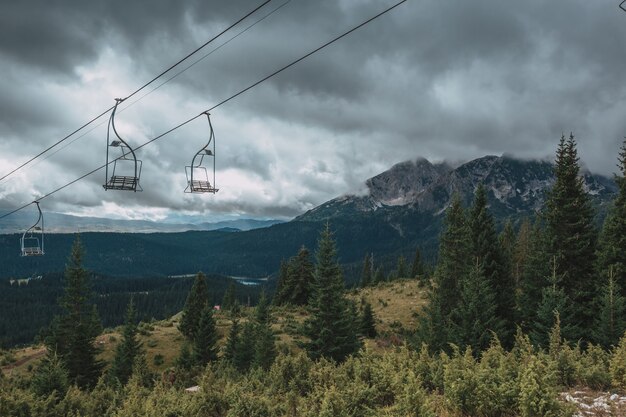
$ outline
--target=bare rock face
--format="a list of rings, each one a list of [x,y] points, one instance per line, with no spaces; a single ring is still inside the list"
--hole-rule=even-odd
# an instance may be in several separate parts
[[[383,209],[388,217],[393,217],[394,213],[404,214],[408,211],[438,215],[444,212],[451,202],[453,195],[458,194],[466,205],[470,204],[477,186],[482,183],[486,188],[491,208],[497,216],[505,216],[513,214],[532,214],[543,206],[549,190],[554,184],[553,164],[547,161],[515,159],[509,156],[487,156],[467,162],[455,168],[444,163],[435,165],[423,158],[397,164],[388,170],[365,181],[369,193],[365,196],[345,195],[329,201],[299,217],[298,220],[323,220],[338,217],[372,213]],[[615,183],[609,178],[584,172],[582,176],[585,189],[598,205],[603,205],[612,199],[617,191]]]

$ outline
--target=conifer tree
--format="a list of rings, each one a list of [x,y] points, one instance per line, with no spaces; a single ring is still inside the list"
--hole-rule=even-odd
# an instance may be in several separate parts
[[[512,331],[514,327],[514,321],[515,289],[512,277],[505,268],[505,263],[495,226],[494,219],[487,206],[488,202],[485,188],[481,183],[476,190],[474,201],[469,214],[469,220],[472,251],[473,258],[478,260],[482,266],[483,272],[489,286],[493,289],[496,306],[495,314],[503,324],[498,335],[501,341],[507,346],[512,340]]]
[[[410,277],[413,278],[420,278],[420,280],[422,280],[424,275],[424,267],[422,263],[421,256],[419,249],[417,247],[414,257],[411,269]]]
[[[181,320],[178,329],[189,341],[193,341],[197,332],[202,311],[208,302],[208,289],[205,275],[200,271],[196,276],[192,287],[188,295],[182,314]]]
[[[483,265],[477,258],[476,264],[468,276],[463,279],[459,304],[454,309],[451,314],[451,323],[449,340],[457,345],[463,350],[467,347],[472,347],[475,354],[489,347],[493,333],[502,334],[503,321],[497,314],[497,305],[494,292],[484,272]]]
[[[180,353],[175,363],[178,368],[188,371],[192,369],[195,365],[195,361],[189,342],[185,341],[182,346]]]
[[[555,325],[555,321],[558,315],[559,321],[559,331],[567,340],[574,341],[579,333],[578,329],[574,326],[574,321],[572,317],[572,310],[570,306],[571,302],[565,292],[561,287],[561,280],[557,273],[556,258],[552,259],[552,272],[548,280],[549,284],[542,291],[541,300],[537,308],[537,314],[530,328],[530,337],[534,344],[543,347],[548,347],[550,331]]]
[[[363,309],[360,322],[360,334],[365,337],[370,338],[374,338],[377,334],[376,325],[376,321],[374,313],[371,305],[368,301],[363,304]]]
[[[242,372],[247,372],[250,368],[254,360],[255,354],[256,332],[255,323],[249,321],[244,324],[236,346],[234,358],[234,364],[237,369]]]
[[[337,252],[328,223],[321,233],[316,254],[317,263],[315,267],[313,293],[309,304],[310,316],[305,322],[304,333],[310,340],[304,345],[309,355],[313,359],[324,357],[340,362],[359,350],[361,345],[357,332],[356,318],[352,313],[351,307],[344,295],[344,283],[340,265],[337,260]]]
[[[531,240],[530,239],[532,231],[532,226],[529,220],[526,217],[521,223],[519,230],[515,239],[511,260],[511,271],[516,287],[516,292],[519,293],[524,269],[526,268],[531,250],[530,244]]]
[[[378,267],[375,272],[374,277],[373,283],[376,284],[386,281],[384,272],[382,268],[382,267]]]
[[[123,386],[127,383],[133,371],[133,365],[137,357],[143,354],[142,346],[141,342],[137,339],[136,311],[132,297],[127,308],[124,326],[122,332],[122,341],[117,345],[115,356],[113,360],[109,374],[111,378],[116,378]]]
[[[615,282],[620,284],[622,292],[622,296],[626,297],[626,141],[625,139],[620,150],[618,159],[620,174],[615,175],[615,180],[619,188],[618,194],[614,202],[604,223],[599,244],[599,257],[598,276],[604,276],[609,269],[612,269],[615,278]]]
[[[297,255],[290,263],[289,270],[289,287],[288,301],[294,305],[307,305],[311,292],[311,287],[313,279],[313,265],[310,259],[310,251],[304,246],[302,246]]]
[[[237,301],[236,296],[236,289],[235,282],[231,281],[223,297],[222,304],[222,309],[229,311],[231,310]]]
[[[440,301],[441,315],[446,319],[454,308],[458,305],[460,298],[460,283],[468,274],[471,269],[471,247],[468,224],[459,194],[454,195],[451,206],[446,211],[446,216],[444,220],[444,229],[440,237],[439,258],[434,278],[434,291],[438,293],[436,298]]]
[[[397,262],[396,277],[399,278],[404,278],[408,277],[408,273],[406,264],[406,260],[404,256],[401,254],[398,258]]]
[[[363,263],[363,268],[361,276],[361,287],[363,288],[367,287],[372,284],[373,278],[374,280],[373,273],[373,265],[371,261],[370,255],[367,253],[365,256]]]
[[[555,171],[556,180],[547,200],[545,213],[549,255],[556,257],[557,273],[562,279],[562,287],[568,296],[577,307],[574,312],[576,322],[580,323],[583,337],[591,329],[593,318],[593,301],[596,294],[596,287],[600,287],[594,274],[594,267],[596,259],[596,231],[594,225],[594,213],[588,196],[584,190],[583,181],[579,174],[579,162],[574,138],[571,134],[569,139],[561,138],[557,152]]]
[[[286,286],[288,278],[288,270],[289,266],[287,262],[283,259],[281,262],[278,275],[275,293],[272,301],[274,305],[281,305],[285,304],[286,300]]]
[[[31,381],[31,388],[35,394],[41,397],[47,397],[56,391],[59,399],[63,397],[68,389],[69,383],[68,374],[56,352],[48,351],[36,370]]]
[[[194,359],[197,364],[204,366],[209,363],[217,360],[217,351],[218,353],[217,343],[219,339],[219,336],[217,332],[215,320],[213,316],[213,309],[207,304],[202,311],[197,332],[194,339],[193,350]]]
[[[255,312],[256,326],[256,333],[255,350],[253,364],[255,367],[259,367],[267,371],[274,361],[276,355],[275,340],[275,336],[271,326],[271,320],[265,293],[263,290]]]
[[[95,308],[87,303],[91,295],[89,284],[89,275],[82,265],[83,249],[79,236],[76,235],[65,272],[65,289],[64,294],[59,301],[63,314],[55,318],[52,322],[45,343],[49,351],[56,352],[68,373],[70,382],[76,384],[82,388],[94,386],[101,372],[103,365],[96,357],[99,351],[95,345],[95,340],[102,330]]]
[[[607,350],[618,343],[620,338],[626,330],[626,302],[624,298],[621,294],[620,288],[616,281],[612,268],[610,268],[607,282],[604,286],[596,301],[596,308],[597,314],[592,331],[594,341],[603,347]]]
[[[427,345],[432,352],[438,352],[448,350],[449,346],[449,317],[444,315],[444,307],[445,301],[441,299],[443,293],[437,290],[437,286],[431,288],[428,294],[428,301],[419,317],[417,329],[415,336],[416,340],[415,346]]]
[[[224,359],[230,363],[235,364],[236,353],[239,342],[241,328],[240,327],[239,320],[235,317],[232,321],[231,327],[227,338],[226,343],[224,350]]]
[[[517,304],[521,327],[527,332],[536,320],[537,316],[538,307],[542,299],[542,291],[549,283],[548,279],[551,275],[550,268],[550,260],[547,250],[546,235],[538,219],[528,234],[528,252],[525,261],[520,267],[519,295]],[[518,241],[522,238],[518,235]]]

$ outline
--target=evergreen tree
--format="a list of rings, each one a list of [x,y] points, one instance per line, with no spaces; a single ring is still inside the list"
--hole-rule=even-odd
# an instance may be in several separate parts
[[[557,152],[555,171],[556,180],[547,200],[545,212],[549,254],[556,258],[557,273],[563,280],[562,287],[568,296],[577,307],[574,313],[576,322],[580,323],[583,337],[591,329],[593,318],[593,303],[596,287],[600,286],[594,274],[594,268],[596,257],[596,231],[594,225],[594,213],[588,196],[584,191],[582,178],[578,175],[580,170],[574,137],[571,135],[567,140],[562,136]]]
[[[236,356],[237,348],[239,344],[240,333],[241,329],[237,318],[233,318],[230,330],[227,338],[226,343],[224,350],[224,359],[230,363],[235,364],[235,360]]]
[[[608,280],[606,284],[603,288],[596,301],[596,308],[597,314],[593,328],[593,338],[595,342],[603,347],[607,350],[618,343],[620,338],[626,330],[626,303],[624,298],[621,294],[620,288],[616,281],[612,268],[610,268],[608,276]]]
[[[369,286],[372,282],[374,278],[373,275],[373,265],[369,254],[366,254],[363,263],[363,268],[361,278],[361,287],[364,288]]]
[[[221,308],[230,312],[237,301],[236,296],[236,289],[235,282],[231,281],[223,297],[222,304]]]
[[[410,277],[413,278],[420,278],[420,280],[423,280],[424,272],[424,267],[421,260],[421,255],[419,249],[417,247],[414,257],[411,269]]]
[[[192,287],[188,295],[182,314],[181,320],[178,329],[189,341],[193,341],[197,332],[202,311],[208,302],[208,289],[205,275],[200,271],[196,276]]]
[[[376,326],[376,321],[374,313],[371,304],[365,301],[363,308],[360,324],[360,334],[365,337],[372,338],[376,337],[377,333]]]
[[[519,266],[520,274],[518,302],[517,303],[519,317],[521,321],[521,325],[524,330],[528,331],[537,318],[537,311],[542,299],[542,291],[549,283],[548,278],[551,274],[550,269],[550,261],[547,251],[546,235],[538,219],[530,231],[527,239],[528,245],[528,252],[523,264]],[[522,250],[519,245],[526,244],[526,240],[518,243],[518,250]],[[518,242],[522,238],[518,234]]]
[[[282,305],[286,303],[286,298],[288,275],[288,270],[289,266],[287,262],[283,259],[281,262],[278,275],[275,293],[273,299],[273,305]]]
[[[404,256],[400,255],[398,258],[397,263],[396,277],[399,278],[404,278],[408,277],[408,273],[406,264],[406,260]]]
[[[549,285],[542,290],[541,300],[537,308],[537,313],[535,319],[530,328],[530,337],[534,344],[543,347],[548,347],[550,331],[555,325],[555,321],[558,314],[559,319],[559,328],[561,333],[567,340],[574,341],[579,331],[574,326],[574,322],[572,316],[571,302],[565,292],[561,287],[561,281],[557,272],[556,259],[553,257],[552,266],[552,273],[549,279]]]
[[[620,150],[618,159],[619,163],[618,165],[621,175],[615,175],[615,180],[619,188],[618,194],[605,221],[599,244],[599,260],[598,275],[603,276],[611,268],[615,278],[615,282],[620,284],[622,292],[622,296],[626,297],[626,139]]]
[[[127,308],[124,327],[122,331],[122,341],[117,345],[115,356],[113,360],[109,374],[111,378],[116,378],[123,386],[127,383],[133,371],[133,365],[137,357],[143,354],[142,345],[137,339],[136,311],[132,297]]]
[[[441,300],[442,292],[437,290],[437,286],[429,289],[428,297],[428,301],[418,319],[418,324],[415,336],[415,346],[427,345],[432,352],[439,352],[443,350],[448,350],[449,346],[448,341],[448,328],[449,324],[448,317],[444,315],[444,310],[445,300]]]
[[[503,333],[498,333],[499,338],[507,346],[512,340],[512,331],[514,327],[514,321],[515,289],[512,277],[505,268],[505,263],[495,226],[494,220],[487,206],[488,202],[485,188],[481,183],[476,191],[473,205],[469,214],[469,220],[472,251],[473,258],[478,260],[482,266],[484,275],[487,280],[487,285],[492,288],[495,296],[496,310],[495,315],[499,318],[503,325],[499,330]]]
[[[176,367],[187,371],[191,370],[195,366],[195,362],[194,357],[191,350],[189,342],[185,341],[182,346],[180,353],[175,363]]]
[[[255,351],[254,355],[253,366],[268,370],[274,361],[276,355],[275,340],[275,336],[271,327],[271,323],[267,300],[263,291],[255,312],[256,324],[256,332]]]
[[[250,368],[254,360],[255,355],[256,331],[255,324],[250,321],[244,324],[235,350],[234,364],[237,369],[242,372],[247,372]]]
[[[434,278],[435,292],[440,303],[441,315],[446,319],[454,308],[458,305],[460,298],[460,281],[467,276],[471,268],[471,246],[468,225],[459,195],[457,193],[453,198],[451,206],[447,209],[444,221],[444,228],[440,237],[439,258]]]
[[[449,339],[463,350],[467,347],[472,347],[475,354],[489,347],[493,333],[502,334],[503,321],[497,314],[497,305],[494,292],[485,274],[483,264],[478,261],[468,276],[463,279],[461,290],[460,301],[451,314],[451,322]]]
[[[193,350],[194,359],[197,364],[204,366],[209,363],[217,360],[217,354],[218,350],[217,343],[219,339],[213,314],[213,309],[207,304],[202,311],[199,322],[199,326],[194,339]]]
[[[374,277],[373,283],[376,284],[386,281],[384,272],[382,268],[382,267],[378,267],[375,272]]]
[[[289,302],[294,305],[305,305],[308,303],[311,291],[311,284],[313,280],[313,265],[310,259],[310,254],[308,249],[304,246],[302,246],[297,255],[290,263],[289,270],[289,282],[290,292],[288,296]]]
[[[340,362],[359,350],[362,344],[357,335],[356,317],[352,314],[350,305],[344,296],[344,282],[340,266],[337,260],[337,252],[328,223],[320,236],[316,256],[317,262],[315,267],[313,293],[309,304],[310,316],[305,322],[304,332],[310,341],[304,345],[311,359],[325,357]]]
[[[45,343],[49,351],[56,352],[68,373],[70,382],[76,384],[81,388],[95,386],[104,364],[95,358],[99,352],[95,345],[95,340],[101,331],[101,326],[95,309],[87,303],[91,295],[89,284],[89,275],[82,265],[83,249],[78,234],[74,242],[65,272],[65,291],[59,302],[64,313],[52,321]]]
[[[519,230],[515,239],[514,245],[511,256],[511,271],[516,288],[516,293],[519,293],[521,289],[521,284],[523,272],[527,265],[531,249],[531,241],[530,239],[532,231],[532,226],[529,220],[526,218],[521,223]],[[516,305],[519,305],[519,300],[517,300]]]
[[[42,397],[47,397],[55,391],[59,399],[63,397],[68,389],[69,383],[68,374],[56,352],[48,351],[36,370],[31,381],[31,388],[36,395]]]

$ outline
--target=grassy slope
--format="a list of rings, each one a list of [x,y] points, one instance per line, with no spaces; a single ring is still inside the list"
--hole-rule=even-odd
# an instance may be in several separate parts
[[[348,296],[358,303],[363,299],[372,305],[377,321],[377,328],[381,334],[376,340],[366,340],[366,345],[375,350],[383,350],[393,345],[393,340],[400,340],[394,335],[415,327],[415,312],[423,307],[425,300],[425,289],[419,288],[417,280],[399,280],[391,283],[382,283],[377,286],[350,292]],[[161,372],[172,365],[179,353],[184,340],[177,328],[180,314],[167,320],[141,324],[139,337],[147,354],[147,361],[154,371]],[[307,316],[306,308],[280,307],[272,310],[273,326],[280,349],[297,350],[298,328]],[[36,367],[45,352],[44,346],[34,346],[23,349],[17,349],[0,355],[0,364],[3,357],[7,358],[1,368],[5,375],[27,374]],[[120,340],[120,328],[108,330],[98,338],[97,342],[102,349],[101,359],[110,362],[114,355],[116,347]],[[221,336],[220,345],[225,343],[231,322],[226,313],[218,311],[215,316],[218,330]],[[253,313],[253,308],[244,308],[242,323]],[[164,358],[161,365],[154,365],[154,357],[160,355]]]

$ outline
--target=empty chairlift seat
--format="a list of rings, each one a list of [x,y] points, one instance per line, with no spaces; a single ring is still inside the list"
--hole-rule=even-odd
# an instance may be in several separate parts
[[[187,186],[184,193],[215,193],[220,190],[215,187],[215,136],[209,113],[206,112],[210,130],[208,143],[196,153],[192,159],[191,165],[185,167],[187,179]],[[207,169],[203,164],[205,157],[212,160],[212,184],[209,179],[209,173]]]
[[[39,202],[35,201],[38,211],[39,216],[38,217],[37,222],[24,232],[20,240],[21,250],[21,256],[40,256],[44,255],[44,221],[42,212],[39,205]]]

